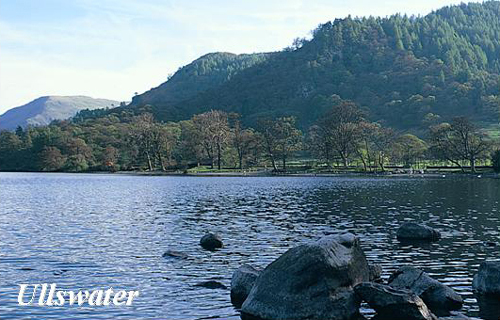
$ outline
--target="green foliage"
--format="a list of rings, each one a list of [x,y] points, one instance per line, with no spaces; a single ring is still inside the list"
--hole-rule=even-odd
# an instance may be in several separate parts
[[[446,7],[423,17],[396,15],[385,18],[345,18],[326,23],[314,30],[312,39],[296,41],[292,47],[280,52],[263,55],[236,56],[224,53],[207,55],[182,68],[168,81],[160,86],[134,98],[132,110],[151,104],[152,111],[159,120],[172,121],[189,119],[192,115],[214,109],[240,113],[244,124],[254,126],[261,117],[274,118],[285,116],[295,116],[300,127],[306,128],[315,122],[328,108],[328,98],[335,94],[346,100],[350,100],[368,110],[372,121],[380,121],[395,128],[422,130],[428,127],[429,113],[446,122],[456,116],[467,116],[475,120],[498,122],[500,118],[499,90],[500,56],[500,2],[490,1],[480,4],[475,3]]]

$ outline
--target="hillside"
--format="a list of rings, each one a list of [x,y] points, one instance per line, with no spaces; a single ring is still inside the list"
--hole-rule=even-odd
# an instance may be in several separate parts
[[[136,96],[132,99],[131,106],[143,106],[148,104],[154,107],[155,113],[161,116],[179,118],[188,117],[192,114],[181,107],[179,108],[175,107],[180,103],[208,90],[215,88],[228,81],[237,74],[243,70],[258,64],[266,60],[271,55],[270,53],[248,54],[234,55],[236,54],[220,52],[221,53],[209,53],[197,59],[188,65],[181,68],[167,81],[159,86],[148,91],[143,94]]]
[[[73,117],[78,111],[86,109],[111,108],[119,105],[119,102],[105,99],[96,99],[84,96],[45,96],[34,100],[24,105],[9,110],[0,116],[0,129],[13,130],[18,126],[25,127],[29,125],[34,126],[38,126],[47,125],[54,120],[64,120]]]
[[[194,72],[202,58],[181,69],[169,80],[160,86],[134,98],[131,108],[140,108],[149,104],[159,120],[180,120],[210,109],[219,109],[242,113],[244,122],[251,124],[261,117],[295,115],[302,126],[310,125],[329,107],[328,100],[333,95],[352,100],[365,109],[372,119],[399,128],[421,128],[438,119],[445,120],[458,115],[465,115],[482,122],[498,123],[500,112],[499,79],[500,65],[500,3],[496,1],[446,7],[422,17],[412,17],[397,15],[386,18],[345,18],[326,23],[314,30],[312,39],[299,41],[295,47],[258,59],[258,63],[248,63],[233,73],[220,69],[213,73]]]

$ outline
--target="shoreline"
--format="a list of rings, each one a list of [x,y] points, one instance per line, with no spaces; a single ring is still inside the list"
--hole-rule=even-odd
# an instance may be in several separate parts
[[[487,178],[500,179],[500,174],[492,172],[467,173],[459,172],[439,172],[415,173],[367,172],[358,172],[314,173],[284,173],[274,174],[270,171],[238,172],[198,172],[192,173],[155,171],[151,172],[145,171],[124,171],[110,172],[100,171],[78,172],[61,172],[27,171],[0,171],[0,173],[34,173],[57,174],[81,174],[104,175],[113,175],[153,177],[164,176],[189,177],[358,177],[387,178],[452,178],[462,177],[473,178]]]

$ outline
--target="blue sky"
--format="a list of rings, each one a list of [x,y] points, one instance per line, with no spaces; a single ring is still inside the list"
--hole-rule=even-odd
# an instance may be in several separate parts
[[[160,0],[0,0],[0,114],[8,109],[28,102],[42,95],[81,95],[127,101],[137,92],[141,93],[164,82],[169,74],[205,53],[219,51],[246,53],[279,50],[291,44],[295,37],[307,37],[318,24],[349,15],[356,16],[386,16],[394,13],[425,14],[440,7],[461,2],[450,0],[391,1],[379,0],[340,1],[336,0],[192,0],[188,1]]]

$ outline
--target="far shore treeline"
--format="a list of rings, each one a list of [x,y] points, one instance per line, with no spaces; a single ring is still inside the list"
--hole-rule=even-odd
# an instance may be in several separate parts
[[[71,120],[57,121],[48,126],[19,128],[14,132],[4,131],[0,132],[0,171],[58,171],[77,172],[100,171],[174,171],[185,172],[193,168],[204,168],[208,170],[233,170],[266,169],[275,172],[293,172],[298,170],[314,172],[332,172],[343,170],[370,172],[385,172],[388,166],[424,169],[428,166],[452,166],[463,171],[475,172],[478,165],[491,165],[497,172],[500,168],[499,142],[487,136],[465,117],[457,117],[446,123],[441,123],[435,119],[429,119],[429,129],[425,137],[418,137],[409,133],[402,133],[368,120],[368,116],[355,103],[331,96],[329,110],[312,125],[306,128],[299,128],[294,117],[260,118],[254,127],[247,127],[243,125],[238,114],[214,110],[195,115],[191,119],[177,122],[157,122],[146,106],[141,112],[124,109],[120,112],[92,118],[85,110]]]

